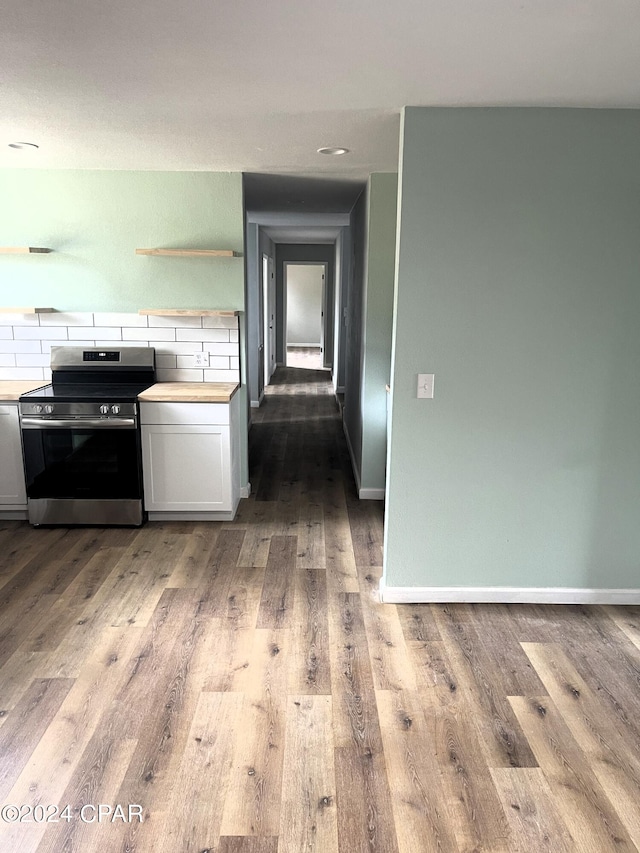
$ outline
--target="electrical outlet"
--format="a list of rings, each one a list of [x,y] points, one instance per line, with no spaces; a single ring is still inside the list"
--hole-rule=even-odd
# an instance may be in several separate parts
[[[417,398],[434,398],[434,374],[418,374],[417,391]]]
[[[194,367],[204,367],[208,368],[210,364],[209,356],[209,352],[194,353]]]

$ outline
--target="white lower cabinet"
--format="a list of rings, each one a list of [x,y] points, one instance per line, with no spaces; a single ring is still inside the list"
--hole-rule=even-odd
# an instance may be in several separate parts
[[[153,402],[140,403],[145,504],[150,520],[184,519],[201,520],[230,520],[234,517],[240,497],[238,427],[238,394],[228,404]]]
[[[27,501],[26,494],[21,437],[17,403],[2,403],[0,407],[0,517],[9,518],[26,518]]]

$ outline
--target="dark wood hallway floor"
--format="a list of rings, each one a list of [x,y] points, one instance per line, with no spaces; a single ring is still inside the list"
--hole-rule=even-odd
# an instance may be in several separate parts
[[[25,524],[0,521],[0,807],[0,852],[105,853],[431,853],[575,851],[599,853],[640,850],[640,608],[477,605],[381,605],[376,597],[382,559],[382,504],[358,501],[328,372],[279,368],[262,407],[254,412],[250,451],[252,497],[242,502],[234,523],[154,523],[140,529],[32,529]]]

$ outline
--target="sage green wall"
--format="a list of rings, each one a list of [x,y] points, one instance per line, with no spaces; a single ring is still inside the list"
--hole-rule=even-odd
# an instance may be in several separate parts
[[[406,108],[403,119],[392,379],[392,419],[386,527],[385,580],[387,586],[497,586],[607,588],[640,588],[640,386],[637,378],[640,367],[640,112],[549,109],[476,109]],[[416,400],[417,372],[436,373],[434,400]]]
[[[244,310],[244,272],[242,259],[161,258],[135,255],[135,248],[226,248],[243,252],[243,212],[242,177],[240,173],[35,170],[0,170],[0,246],[42,246],[54,249],[52,255],[0,256],[0,305],[39,305],[63,311],[134,311],[147,307],[225,308]]]
[[[368,215],[367,276],[365,297],[362,402],[363,417],[361,488],[366,489],[385,490],[387,396],[385,387],[390,381],[391,346],[393,314],[393,300],[398,176],[394,174],[375,173],[370,176],[368,188]]]
[[[221,248],[244,252],[242,177],[240,173],[43,170],[0,170],[0,246],[47,246],[55,251],[45,255],[0,255],[0,307],[33,305],[62,311],[123,312],[165,307],[244,310],[244,264],[242,258],[182,258],[136,256],[135,248]],[[241,404],[246,407],[246,374],[244,314],[240,324],[241,348]],[[242,446],[242,482],[249,480],[245,435]]]

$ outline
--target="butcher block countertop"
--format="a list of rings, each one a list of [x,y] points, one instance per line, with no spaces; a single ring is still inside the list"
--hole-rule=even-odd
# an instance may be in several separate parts
[[[161,382],[153,385],[139,394],[138,399],[143,402],[193,402],[216,403],[228,403],[239,388],[239,383],[209,382]]]
[[[49,381],[42,380],[0,380],[0,402],[17,402],[21,395],[49,384]]]

